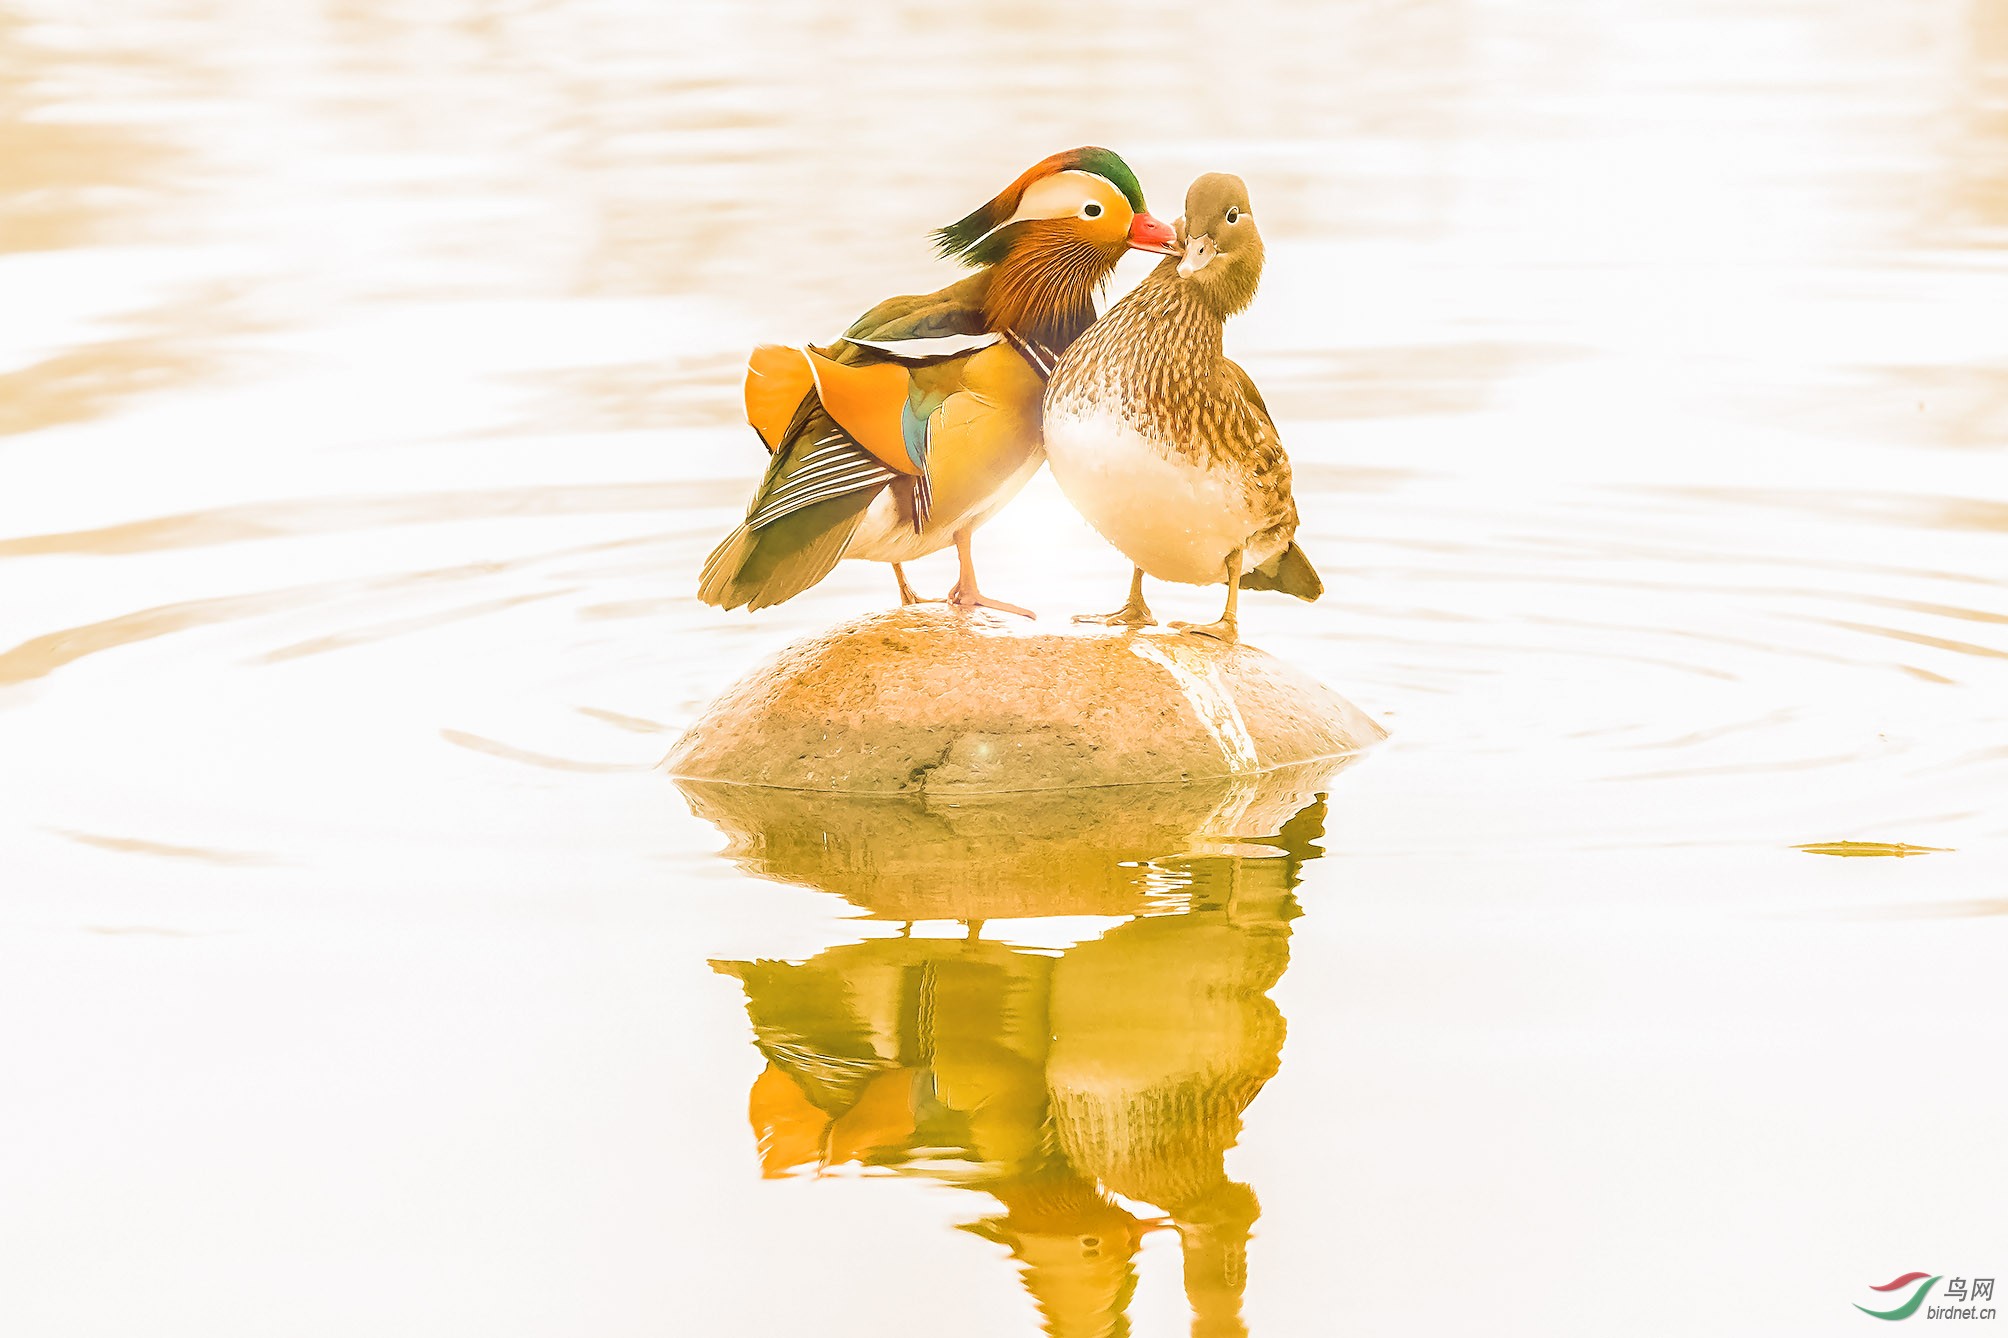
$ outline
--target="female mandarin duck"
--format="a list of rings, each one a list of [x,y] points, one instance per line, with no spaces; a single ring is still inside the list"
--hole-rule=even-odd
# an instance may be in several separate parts
[[[1274,589],[1315,601],[1323,583],[1293,538],[1299,518],[1291,493],[1291,471],[1274,423],[1250,376],[1222,353],[1223,322],[1253,301],[1265,252],[1240,178],[1212,173],[1192,183],[1179,233],[1185,244],[1180,260],[1167,259],[1072,346],[1051,379],[1046,396],[1046,450],[1058,483],[1078,510],[1136,565],[1128,602],[1117,613],[1080,619],[1135,627],[1154,622],[1143,598],[1143,576],[1190,584],[1227,583],[1226,609],[1215,624],[1173,626],[1232,642],[1239,588]]]
[[[745,521],[714,550],[701,573],[700,598],[718,607],[759,609],[788,599],[822,579],[842,557],[890,562],[904,603],[917,603],[899,564],[956,544],[961,574],[948,599],[952,605],[1029,612],[981,595],[969,547],[973,531],[1013,497],[1041,464],[1040,429],[1043,385],[1064,352],[1094,320],[1093,296],[1128,248],[1177,255],[1172,228],[1148,214],[1136,176],[1115,153],[1090,146],[1050,157],[1028,170],[993,200],[935,234],[942,255],[979,267],[979,272],[934,294],[891,298],[870,310],[829,347],[761,346],[748,361],[747,418],[773,455]]]

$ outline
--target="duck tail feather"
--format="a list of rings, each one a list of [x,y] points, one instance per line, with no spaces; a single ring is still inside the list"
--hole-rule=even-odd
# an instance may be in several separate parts
[[[742,523],[716,547],[704,565],[698,592],[704,603],[727,609],[746,607],[750,612],[786,601],[824,579],[842,557],[876,491],[848,493],[816,502],[756,530]]]
[[[1240,583],[1243,589],[1274,590],[1308,601],[1314,601],[1325,591],[1322,580],[1300,547],[1293,541],[1284,551],[1268,563],[1244,573]]]

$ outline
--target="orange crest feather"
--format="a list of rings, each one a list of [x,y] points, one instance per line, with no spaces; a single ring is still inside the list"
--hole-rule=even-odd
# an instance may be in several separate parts
[[[804,353],[799,349],[778,345],[763,345],[754,349],[748,360],[744,394],[747,419],[771,451],[777,450],[804,397],[815,385]]]

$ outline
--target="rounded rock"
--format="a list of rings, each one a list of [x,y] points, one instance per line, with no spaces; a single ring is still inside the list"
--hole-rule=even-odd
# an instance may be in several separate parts
[[[1379,726],[1336,693],[1259,649],[1189,633],[1072,627],[1058,633],[988,614],[907,607],[861,617],[793,645],[719,696],[673,747],[665,766],[678,779],[867,795],[951,796],[1228,779],[1349,755],[1386,737]]]

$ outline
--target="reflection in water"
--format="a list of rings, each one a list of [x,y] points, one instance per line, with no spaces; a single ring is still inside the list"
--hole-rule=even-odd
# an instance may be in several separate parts
[[[764,1069],[753,1084],[748,1109],[766,1176],[855,1165],[930,1178],[984,1197],[985,1206],[964,1228],[1009,1250],[1052,1335],[1121,1335],[1136,1279],[1135,1254],[1149,1231],[1176,1231],[1195,1335],[1241,1334],[1246,1248],[1260,1203],[1225,1167],[1247,1107],[1277,1070],[1286,1026],[1268,993],[1286,969],[1301,864],[1319,855],[1326,803],[1301,788],[1331,775],[1329,769],[1227,785],[1087,791],[930,812],[921,804],[686,784],[695,807],[735,837],[737,857],[754,872],[833,890],[881,919],[962,919],[969,932],[956,938],[875,938],[832,946],[806,961],[716,962],[741,982]],[[1063,915],[1130,916],[1098,937],[1053,954],[978,938],[984,919]]]
[[[2004,0],[1108,2],[1084,25],[1077,6],[470,0],[0,0],[0,1016],[35,1020],[0,1037],[7,1332],[373,1334],[389,1296],[415,1332],[883,1333],[846,1289],[939,1302],[1023,1264],[1057,1331],[1147,1319],[1180,1239],[1201,1299],[1233,1297],[1251,1185],[1263,1207],[1247,1310],[1296,1332],[1413,1332],[1424,1300],[1589,1334],[1642,1293],[1665,1301],[1659,1328],[1819,1332],[1820,1268],[1917,1206],[1915,1176],[1863,1172],[1860,1150],[1899,1139],[1956,1155],[1965,1187],[1999,1186],[1999,1104],[1977,1087],[1860,1082],[1870,1050],[1964,1081],[1998,1032],[2008,754],[2008,14]],[[761,467],[738,410],[744,349],[784,332],[840,331],[861,298],[939,286],[925,231],[989,195],[998,169],[1085,141],[1120,149],[1161,209],[1200,171],[1236,170],[1262,191],[1275,276],[1234,337],[1289,440],[1305,527],[1339,574],[1318,606],[1251,610],[1250,636],[1400,727],[1289,904],[1286,828],[1297,804],[1225,789],[1042,812],[693,794],[749,876],[713,868],[705,822],[662,818],[662,779],[640,768],[746,665],[882,599],[861,570],[755,620],[699,607],[688,578]],[[1101,599],[1113,555],[1042,477],[985,534],[1048,618]],[[810,1237],[844,1196],[964,1207],[926,1278],[867,1232],[797,1258],[801,1292],[758,1319],[740,1281],[778,1236]],[[755,1099],[774,1168],[869,1166],[892,1184],[769,1184],[681,1149],[749,1150],[737,1104],[762,1061],[737,1046],[739,987],[706,964],[723,956],[790,959],[736,967],[774,1062]],[[730,1026],[697,1067],[657,1062],[693,1008],[724,1006]],[[1269,991],[1290,1011],[1289,1068],[1222,1163],[1280,1037]],[[1933,1200],[1945,1232],[1983,1240],[2000,1194]],[[1388,1158],[1306,1159],[1288,1137],[1308,1130]],[[760,877],[828,890],[867,917],[826,939],[834,897],[753,886]],[[371,1275],[367,1296],[302,1278],[330,1258]],[[1745,1266],[1789,1229],[1804,1277]],[[1332,1101],[1321,1075],[1342,1065],[1383,1100]],[[1359,919],[1326,942],[1338,872]],[[1284,1231],[1345,1202],[1325,1241]],[[1451,1199],[1416,1193],[1418,1158]]]

